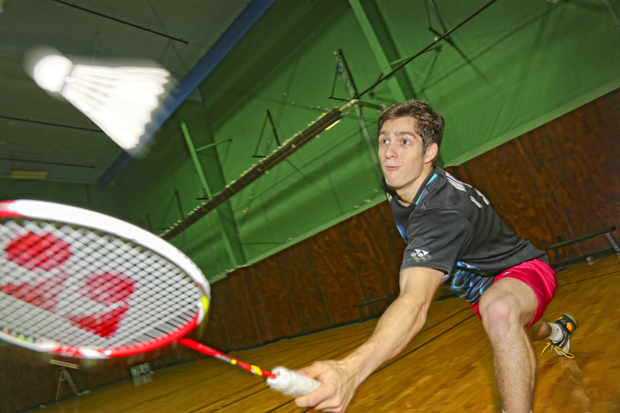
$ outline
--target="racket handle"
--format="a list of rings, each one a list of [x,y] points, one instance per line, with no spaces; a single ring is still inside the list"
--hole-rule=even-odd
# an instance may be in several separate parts
[[[287,395],[300,396],[307,394],[315,390],[320,386],[320,382],[316,380],[283,367],[277,367],[271,371],[277,376],[274,378],[267,378],[267,384],[274,389],[282,392]]]
[[[179,343],[202,353],[216,358],[220,360],[242,368],[254,374],[271,378],[277,377],[271,372],[262,369],[257,366],[248,364],[241,361],[219,351],[190,339],[182,338]]]
[[[267,377],[267,384],[274,389],[282,392],[287,395],[299,396],[304,395],[313,391],[320,386],[320,382],[316,380],[287,369],[283,367],[277,367],[271,372],[259,368],[259,367],[245,363],[219,351],[190,339],[182,338],[179,343],[207,355],[212,356],[218,359],[240,367],[255,374]]]

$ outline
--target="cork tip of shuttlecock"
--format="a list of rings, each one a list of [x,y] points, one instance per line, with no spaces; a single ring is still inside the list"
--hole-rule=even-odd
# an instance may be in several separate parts
[[[73,67],[73,64],[70,60],[63,56],[58,54],[52,54],[40,58],[34,65],[32,72],[33,80],[42,88],[51,92],[60,92],[62,89],[70,72]]]

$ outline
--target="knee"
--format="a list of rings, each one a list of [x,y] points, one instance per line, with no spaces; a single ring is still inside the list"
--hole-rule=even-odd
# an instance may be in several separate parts
[[[490,300],[486,300],[482,299],[479,306],[480,314],[483,325],[489,335],[498,334],[505,334],[506,332],[516,328],[522,329],[520,320],[520,316],[516,310],[515,306],[512,306],[509,301],[500,299]]]

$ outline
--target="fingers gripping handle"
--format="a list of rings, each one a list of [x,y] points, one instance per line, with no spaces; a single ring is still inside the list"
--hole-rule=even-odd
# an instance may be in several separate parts
[[[282,392],[287,395],[298,396],[304,395],[313,391],[319,387],[320,382],[316,380],[287,369],[283,367],[277,367],[271,371],[276,375],[276,377],[267,379],[267,384],[274,389]]]

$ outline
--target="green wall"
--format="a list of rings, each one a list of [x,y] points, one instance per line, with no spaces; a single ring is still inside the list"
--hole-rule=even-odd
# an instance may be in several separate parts
[[[416,53],[435,39],[428,27],[443,31],[427,0],[352,1],[304,0],[277,0],[199,88],[203,102],[188,101],[163,125],[147,158],[134,160],[112,187],[86,200],[83,185],[54,183],[33,185],[32,198],[50,197],[61,202],[83,205],[124,218],[158,234],[202,203],[205,196],[180,125],[183,121],[196,148],[217,143],[197,155],[213,195],[260,160],[252,155],[271,153],[277,146],[269,125],[264,129],[267,109],[271,112],[281,142],[288,139],[327,110],[343,103],[329,99],[336,74],[335,50],[342,49],[359,90],[365,89],[391,68],[381,67],[368,39],[375,35],[387,57],[397,62]],[[597,0],[561,0],[552,5],[543,0],[499,0],[450,36],[451,43],[441,42],[408,65],[397,79],[403,94],[427,100],[447,118],[441,157],[442,165],[460,164],[620,86],[620,31],[603,3]],[[364,138],[354,109],[345,119],[173,240],[214,281],[235,268],[234,255],[239,265],[252,263],[384,200],[379,177],[368,142]],[[452,28],[486,3],[482,1],[434,0],[446,27]],[[384,82],[362,98],[382,106],[394,103],[393,90]],[[378,111],[364,107],[363,114],[371,136],[374,152]],[[358,5],[370,15],[370,25],[360,23],[350,4]],[[335,96],[349,98],[342,76],[336,76]]]

